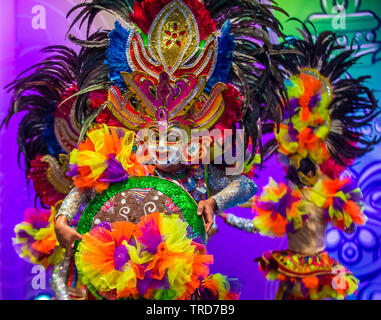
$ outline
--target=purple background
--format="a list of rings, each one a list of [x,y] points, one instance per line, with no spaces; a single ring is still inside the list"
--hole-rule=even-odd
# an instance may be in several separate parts
[[[42,0],[38,1],[26,0],[0,0],[0,88],[12,81],[17,74],[34,63],[40,61],[44,56],[38,51],[47,45],[56,44],[70,44],[64,37],[71,20],[65,18],[66,12],[78,1],[64,0]],[[32,187],[27,187],[23,171],[18,167],[17,160],[18,149],[16,141],[17,127],[23,115],[18,115],[11,122],[8,130],[0,130],[0,295],[0,299],[32,299],[43,293],[50,294],[47,281],[45,290],[33,290],[31,284],[33,276],[32,265],[20,259],[12,248],[13,227],[23,220],[23,213],[26,208],[34,206],[34,193]],[[285,239],[271,239],[245,233],[226,226],[218,219],[219,233],[211,239],[208,249],[216,258],[211,272],[218,272],[240,279],[243,285],[242,299],[273,299],[276,289],[276,283],[267,282],[260,273],[253,259],[261,255],[264,251],[284,248],[288,245]],[[367,234],[363,236],[368,252],[374,253],[356,270],[362,274],[365,285],[376,288],[377,294],[373,291],[358,298],[381,298],[376,279],[380,273],[379,261],[379,232],[381,221],[375,221],[372,235]],[[32,8],[36,5],[43,5],[46,9],[46,30],[35,30],[32,26]],[[262,185],[266,184],[270,175],[279,179],[283,174],[273,158],[261,173],[261,178],[256,181],[260,189]],[[376,171],[370,171],[374,182],[368,189],[373,191],[374,185],[379,186],[378,174],[380,165],[376,151],[368,157]],[[338,248],[355,241],[348,238],[339,246],[337,244],[342,234],[331,231],[332,255],[341,257]],[[8,108],[10,95],[1,89],[0,94],[0,119],[5,116]],[[251,217],[250,209],[235,208],[229,211],[245,217]],[[377,262],[372,274],[363,271],[370,265],[375,265],[373,261]],[[83,38],[82,32],[74,27],[73,32],[77,37]],[[357,171],[366,170],[360,163]],[[371,200],[378,202],[378,193]]]

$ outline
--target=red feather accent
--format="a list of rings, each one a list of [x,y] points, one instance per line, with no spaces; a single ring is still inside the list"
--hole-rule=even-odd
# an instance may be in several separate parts
[[[222,93],[225,104],[225,110],[223,114],[215,126],[216,128],[221,130],[228,129],[232,129],[234,124],[238,122],[242,117],[242,102],[243,98],[238,90],[232,85],[228,85],[226,90]]]
[[[61,106],[58,102],[59,107],[57,111],[63,115],[69,117],[74,103],[76,98],[75,97],[73,98],[68,100],[64,103]],[[65,100],[71,96],[77,93],[78,91],[77,85],[73,85],[73,86],[68,88],[64,91],[60,97],[61,98],[61,102]]]
[[[342,166],[335,161],[331,156],[329,159],[324,162],[320,165],[320,168],[323,174],[334,180],[339,178],[341,173],[347,168],[343,166]],[[352,165],[350,164],[352,163],[348,163],[348,166]]]
[[[107,124],[108,126],[117,127],[125,127],[112,113],[108,108],[106,108],[97,116],[96,121],[99,124]]]
[[[94,91],[90,92],[89,96],[90,106],[92,109],[96,109],[106,102],[108,97],[108,91],[106,90],[96,90],[98,91]]]
[[[38,155],[35,159],[31,161],[31,169],[27,179],[33,180],[33,186],[37,195],[45,205],[50,206],[54,206],[59,201],[64,199],[65,195],[57,191],[53,185],[51,185],[47,178],[46,173],[47,169],[49,168],[49,164],[45,162],[41,161],[42,156]]]
[[[134,4],[134,12],[130,16],[131,21],[135,23],[145,34],[148,34],[152,23],[161,10],[173,0],[146,0],[140,3],[137,0]],[[204,40],[212,34],[216,29],[216,23],[212,20],[210,12],[206,9],[205,5],[201,2],[196,0],[183,0],[184,3],[189,7],[196,19],[200,34],[200,40]]]
[[[120,121],[114,116],[108,108],[106,108],[97,116],[96,121],[99,124],[107,124],[108,126],[123,127],[124,127]],[[96,90],[98,91],[94,91],[89,94],[89,104],[92,109],[96,109],[98,108],[106,102],[108,97],[108,91],[106,90]]]

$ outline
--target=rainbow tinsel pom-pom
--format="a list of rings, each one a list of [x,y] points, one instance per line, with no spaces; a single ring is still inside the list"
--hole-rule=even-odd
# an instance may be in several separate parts
[[[146,176],[152,173],[154,169],[152,166],[142,165],[138,160],[133,152],[135,132],[122,128],[110,127],[105,124],[101,126],[97,126],[87,132],[87,138],[75,149],[70,153],[70,173],[76,186],[80,188],[93,188],[99,192],[106,190],[110,183],[123,181],[129,176]]]
[[[163,213],[154,213],[144,217],[137,226],[129,222],[103,223],[89,232],[85,234],[76,254],[76,265],[83,281],[91,292],[98,298],[107,299],[134,299],[173,300],[177,299],[188,300],[195,294],[201,298],[205,296],[220,299],[238,298],[239,294],[226,278],[216,275],[209,277],[209,265],[213,263],[213,256],[207,254],[205,246],[193,241],[188,238],[188,224],[175,215],[167,215]]]
[[[34,264],[40,264],[46,268],[50,268],[64,259],[65,249],[59,246],[54,229],[54,209],[50,210],[41,210],[33,208],[25,210],[25,221],[15,226],[16,237],[12,239],[16,251],[20,257]]]
[[[353,231],[356,225],[364,225],[367,219],[362,210],[363,205],[362,200],[362,192],[349,177],[345,177],[345,178],[333,180],[327,179],[323,179],[314,186],[311,200],[318,206],[324,208],[324,212],[325,218],[331,222],[334,227],[347,232]]]
[[[268,185],[264,187],[264,190],[260,196],[254,198],[253,206],[256,216],[253,221],[254,225],[259,229],[261,234],[269,236],[275,236],[282,237],[288,232],[293,232],[303,226],[303,224],[308,217],[308,212],[304,211],[302,196],[300,190],[296,189],[294,190],[281,181],[278,185],[271,177]]]

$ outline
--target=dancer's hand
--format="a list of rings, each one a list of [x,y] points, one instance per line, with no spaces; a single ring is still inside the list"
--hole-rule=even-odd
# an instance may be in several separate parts
[[[200,201],[198,204],[197,214],[198,216],[202,216],[204,217],[205,227],[206,233],[208,233],[213,224],[214,220],[214,213],[216,208],[216,204],[215,199],[211,198],[209,199]]]
[[[72,228],[71,227],[67,225],[67,219],[66,217],[61,215],[57,219],[55,225],[55,229],[56,237],[60,245],[66,249],[66,255],[70,257],[73,253],[74,241],[77,240],[82,240],[82,236]]]

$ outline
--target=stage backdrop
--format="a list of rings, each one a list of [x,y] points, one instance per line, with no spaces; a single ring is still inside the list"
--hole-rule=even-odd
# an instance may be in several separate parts
[[[48,283],[48,275],[36,277],[41,271],[18,258],[12,247],[13,227],[23,220],[23,213],[26,208],[34,206],[34,194],[32,188],[26,185],[23,172],[18,165],[18,151],[16,139],[17,127],[21,116],[13,118],[8,130],[0,130],[0,299],[25,299],[48,298],[51,294]],[[71,20],[65,17],[68,10],[80,0],[0,0],[0,88],[9,83],[19,72],[44,58],[39,51],[42,47],[55,44],[70,44],[64,37]],[[329,30],[338,32],[342,35],[339,41],[344,45],[355,45],[357,50],[355,54],[361,56],[361,65],[351,70],[347,76],[372,75],[369,85],[375,90],[377,98],[381,100],[380,86],[381,78],[381,28],[380,24],[381,10],[379,0],[309,0],[278,0],[279,4],[292,16],[304,22],[312,22],[318,31]],[[366,213],[369,218],[368,223],[354,234],[349,236],[329,228],[327,235],[327,243],[329,252],[352,270],[361,281],[359,292],[349,299],[381,299],[381,253],[380,246],[381,224],[381,147],[377,147],[373,153],[358,161],[351,170],[358,178],[365,197]],[[210,240],[209,251],[215,255],[215,262],[212,268],[214,272],[220,272],[240,279],[243,285],[242,299],[274,299],[276,283],[266,282],[253,261],[266,250],[286,248],[286,239],[270,239],[255,235],[246,234],[223,225],[222,221],[218,220],[219,232]],[[275,160],[271,159],[256,181],[260,188],[267,183],[270,175],[281,178],[283,173],[279,170],[274,172]],[[299,24],[279,15],[287,34],[296,35]],[[4,117],[8,108],[10,95],[1,89],[0,94],[0,118]],[[381,119],[377,119],[368,127],[367,134],[381,133]],[[250,209],[235,209],[230,211],[244,217],[251,217]],[[97,24],[112,26],[112,21],[102,16]],[[72,32],[78,37],[84,37],[81,30],[74,28]]]

